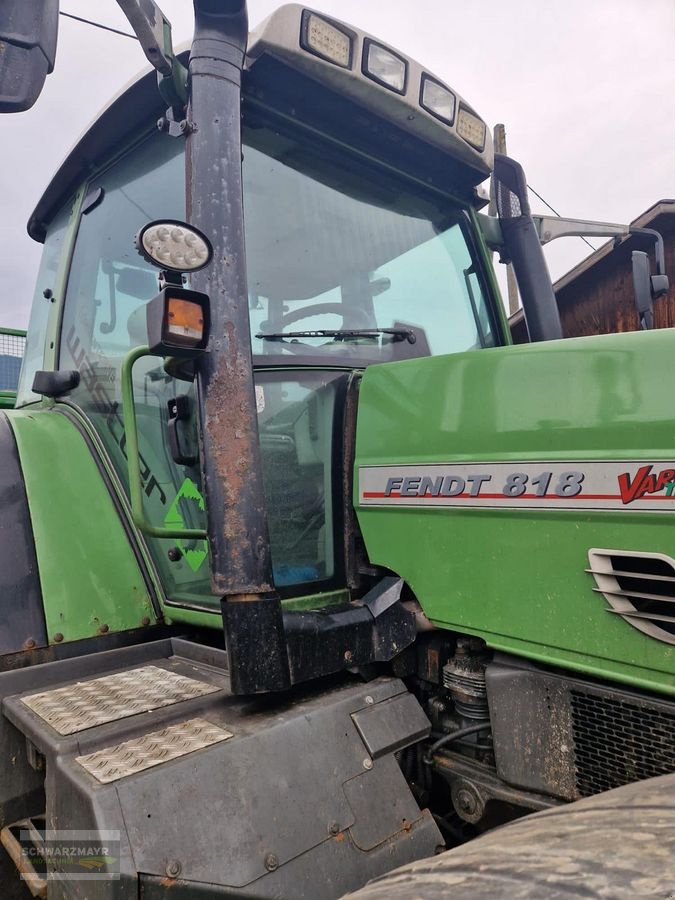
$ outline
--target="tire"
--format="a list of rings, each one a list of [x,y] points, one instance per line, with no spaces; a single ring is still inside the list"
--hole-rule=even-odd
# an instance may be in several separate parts
[[[569,900],[579,898],[675,900],[675,778],[675,774],[627,785],[559,808],[527,816],[436,857],[409,864],[374,880],[360,890],[348,895],[349,900],[470,900]]]

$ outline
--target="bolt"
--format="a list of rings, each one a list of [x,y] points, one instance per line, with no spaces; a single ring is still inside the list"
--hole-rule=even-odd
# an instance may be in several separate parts
[[[460,789],[457,793],[457,804],[463,813],[470,815],[474,815],[477,809],[476,799],[472,792],[466,789]]]
[[[273,871],[279,867],[279,861],[277,855],[273,853],[270,853],[265,856],[264,865],[268,871]]]
[[[374,699],[372,696],[368,695],[365,698],[365,703],[370,705],[374,704]]]
[[[163,133],[168,132],[170,123],[166,117],[160,117],[157,121],[156,125],[158,130]]]
[[[330,824],[329,822],[328,830],[331,835],[336,835],[340,832],[340,828],[338,823],[336,822],[331,822]]]
[[[174,860],[172,859],[167,862],[165,869],[166,875],[171,878],[176,878],[181,874],[182,866],[179,860]]]
[[[182,551],[177,547],[173,547],[168,550],[168,557],[170,561],[175,562],[179,561],[182,556]]]
[[[51,289],[47,288],[43,290],[43,297],[46,299],[51,300],[53,297],[53,293]]]
[[[54,641],[57,642],[62,642],[64,638],[63,634],[59,632],[54,635]]]
[[[146,616],[142,618],[141,623],[142,626],[147,626],[150,624],[150,620],[151,621],[149,617]]]
[[[353,658],[353,654],[350,650],[346,650],[344,654],[344,658],[346,662],[351,662]]]
[[[192,132],[193,128],[192,124],[188,120],[184,119],[179,122],[180,133],[184,136],[186,136]]]
[[[103,624],[98,629],[99,633],[104,634],[106,634],[109,630],[109,625],[105,624]]]
[[[367,770],[371,770],[373,767],[373,763],[372,759],[366,757],[363,761],[363,768]]]
[[[36,645],[36,641],[34,639],[30,638],[26,640],[24,644],[24,648],[30,650],[30,649],[34,649]]]

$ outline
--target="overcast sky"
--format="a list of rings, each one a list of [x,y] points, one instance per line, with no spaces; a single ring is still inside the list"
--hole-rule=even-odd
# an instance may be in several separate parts
[[[563,215],[616,222],[629,222],[659,199],[675,197],[675,0],[415,0],[315,0],[312,7],[358,26],[413,57],[464,96],[492,127],[497,122],[506,123],[508,152],[524,165],[530,185]],[[136,42],[61,17],[56,68],[35,107],[26,113],[0,117],[0,184],[2,188],[0,325],[26,327],[41,249],[26,236],[26,221],[49,179],[80,134],[114,94],[143,67],[144,57]],[[128,31],[128,24],[114,0],[61,0],[61,9]],[[566,238],[546,248],[552,276],[557,278],[590,252],[580,239]],[[160,4],[173,26],[175,45],[192,37],[192,3],[188,0],[161,0]],[[280,5],[276,0],[248,0],[251,27]],[[538,200],[531,197],[534,212],[546,212]]]

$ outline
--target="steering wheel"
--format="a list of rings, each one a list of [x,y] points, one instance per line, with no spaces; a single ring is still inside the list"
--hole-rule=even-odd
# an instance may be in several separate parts
[[[358,308],[359,307],[350,308],[339,302],[322,302],[310,307],[300,308],[287,313],[281,317],[280,324],[282,329],[287,326],[303,319],[323,315],[334,314],[342,317],[344,327],[344,318],[346,313],[362,321],[350,327],[358,328],[366,328],[371,327],[366,311]]]

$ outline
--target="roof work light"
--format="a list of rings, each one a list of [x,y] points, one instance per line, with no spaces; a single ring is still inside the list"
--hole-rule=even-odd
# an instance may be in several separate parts
[[[364,44],[362,70],[368,77],[388,88],[402,94],[405,92],[407,77],[407,64],[404,59],[378,43],[366,38]]]
[[[147,261],[166,270],[174,272],[193,272],[204,268],[211,260],[213,251],[210,243],[204,235],[193,227],[175,220],[158,220],[149,223],[140,230],[135,239],[136,249]]]
[[[472,146],[480,151],[484,150],[486,137],[486,124],[479,118],[462,106],[460,106],[457,122],[457,132],[463,138]]]
[[[420,105],[435,117],[449,125],[454,123],[456,103],[456,95],[426,74],[422,74],[420,94]]]
[[[322,58],[344,68],[350,68],[352,57],[352,36],[313,12],[305,10],[303,14],[301,29],[301,46],[305,49]]]

